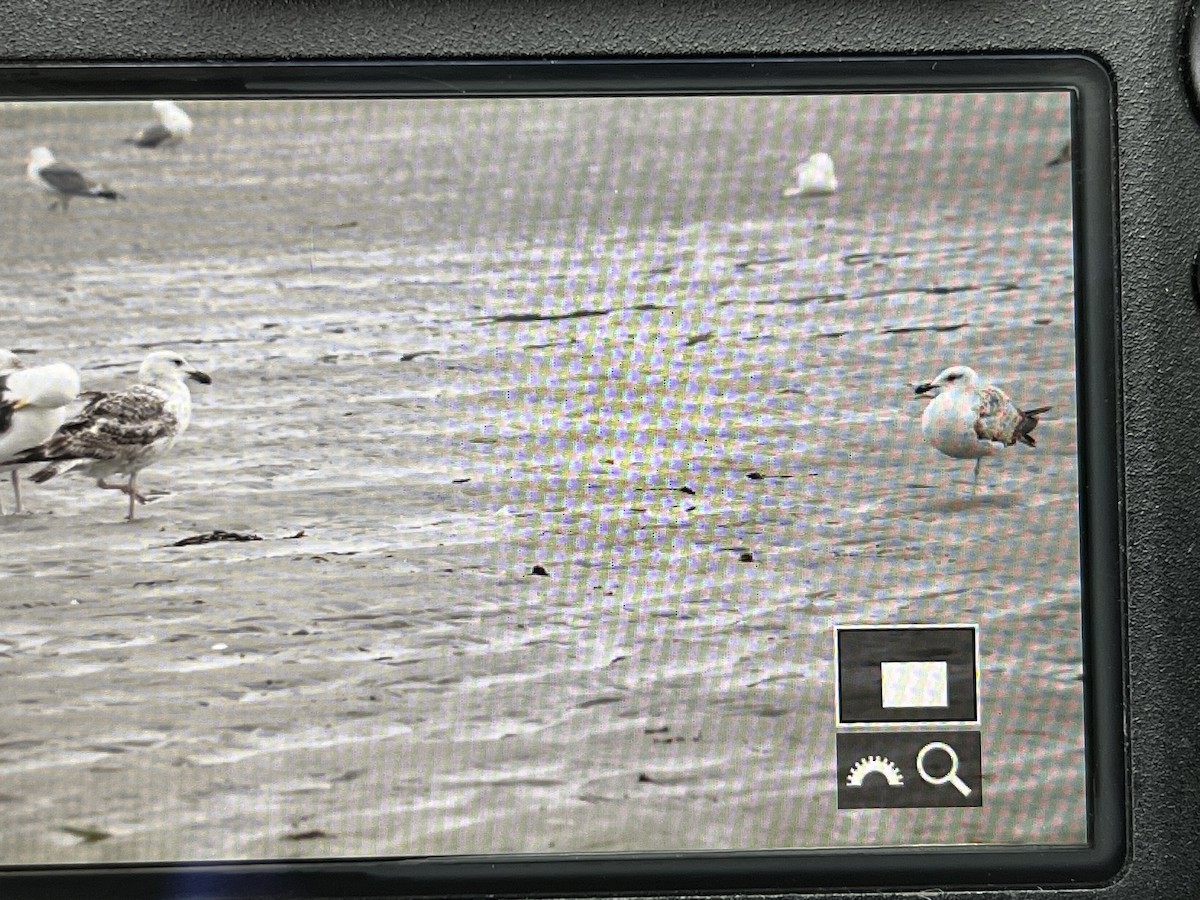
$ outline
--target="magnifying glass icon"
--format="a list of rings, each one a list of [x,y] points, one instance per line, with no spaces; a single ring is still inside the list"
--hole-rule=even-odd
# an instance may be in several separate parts
[[[918,773],[923,780],[931,785],[938,786],[950,783],[965,797],[971,795],[971,789],[958,775],[960,761],[957,752],[948,744],[941,742],[932,742],[927,744],[919,751],[916,761],[916,766]],[[931,776],[925,769],[925,759],[929,752],[934,750],[941,750],[949,757],[950,767],[947,773],[941,776]]]

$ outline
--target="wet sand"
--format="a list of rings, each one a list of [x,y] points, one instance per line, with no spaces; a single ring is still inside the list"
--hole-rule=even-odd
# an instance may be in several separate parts
[[[141,483],[162,493],[125,524],[123,498],[71,475],[25,490],[32,515],[0,517],[0,862],[19,863],[503,852],[661,850],[921,843],[1077,843],[1085,840],[1070,195],[1068,172],[1043,168],[1068,131],[1065,101],[1004,97],[746,99],[578,101],[417,103],[189,104],[197,132],[177,149],[147,153],[119,143],[146,119],[149,104],[0,109],[6,228],[0,345],[80,367],[86,390],[125,385],[149,349],[175,348],[214,379],[194,388],[192,428]],[[980,623],[984,808],[837,812],[835,800],[833,634],[835,624]],[[922,443],[912,386],[957,362],[970,363],[1026,406],[1054,405],[1028,447],[985,462],[980,495],[970,498],[971,463],[947,460]],[[123,204],[76,201],[63,218],[22,177],[19,160],[39,143],[129,195]],[[844,189],[827,200],[782,200],[793,166],[817,148],[833,153]],[[219,528],[262,540],[173,546]]]

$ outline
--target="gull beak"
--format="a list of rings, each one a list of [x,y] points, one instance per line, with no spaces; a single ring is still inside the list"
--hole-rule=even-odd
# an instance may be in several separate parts
[[[935,389],[935,385],[931,383],[923,383],[915,387],[915,395],[923,395]]]
[[[188,377],[204,385],[210,385],[212,381],[211,377],[202,371],[192,369],[187,372]]]
[[[23,398],[18,400],[13,404],[11,408],[14,412],[28,406],[30,401],[27,399]]]

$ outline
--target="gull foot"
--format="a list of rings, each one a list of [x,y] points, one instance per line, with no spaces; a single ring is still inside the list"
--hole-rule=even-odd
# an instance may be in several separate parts
[[[131,495],[138,502],[144,504],[147,502],[147,497],[143,494],[132,487],[129,483],[119,484],[110,484],[103,480],[99,480],[98,485],[101,489],[117,490],[127,495]]]

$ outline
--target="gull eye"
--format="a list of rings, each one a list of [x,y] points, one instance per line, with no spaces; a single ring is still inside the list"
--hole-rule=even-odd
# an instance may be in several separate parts
[[[183,361],[180,359],[176,359],[172,361],[176,367],[180,367],[183,365]]]

